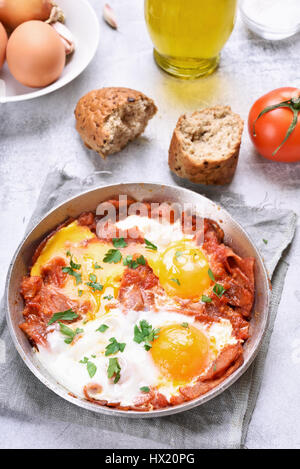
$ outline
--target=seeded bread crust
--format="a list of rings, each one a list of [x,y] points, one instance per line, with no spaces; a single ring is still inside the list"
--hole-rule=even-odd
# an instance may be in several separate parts
[[[80,99],[75,109],[76,127],[85,145],[99,153],[103,159],[108,155],[119,151],[143,132],[148,122],[154,115],[158,111],[154,101],[142,93],[133,89],[117,87],[109,87],[91,91]],[[135,109],[140,105],[140,120],[132,123],[132,131],[128,130],[128,135],[122,135],[122,130],[114,128],[114,121],[110,126],[108,121],[116,115],[120,123],[120,118],[129,120],[124,125],[128,124],[131,115],[131,119],[135,119],[137,115]],[[117,137],[113,130],[118,130]]]
[[[204,184],[223,185],[230,183],[234,175],[237,166],[243,128],[244,123],[240,116],[232,112],[230,106],[217,106],[194,112],[191,116],[184,114],[179,118],[171,140],[169,151],[169,168],[178,176],[189,180],[192,182]],[[212,146],[214,137],[212,134],[211,140],[206,143],[206,150],[198,154],[191,154],[191,147],[193,143],[193,138],[189,149],[185,143],[188,136],[183,133],[183,128],[187,123],[190,127],[193,125],[192,120],[196,117],[198,122],[205,121],[203,129],[203,134],[210,132],[214,122],[217,123],[222,130],[222,120],[227,119],[226,136],[227,142],[224,137],[224,142],[229,146],[221,154],[214,150]],[[232,121],[232,128],[228,127],[229,121]],[[198,137],[198,141],[201,141],[201,131]],[[194,128],[195,135],[199,129]],[[212,124],[210,126],[209,121],[210,120]]]

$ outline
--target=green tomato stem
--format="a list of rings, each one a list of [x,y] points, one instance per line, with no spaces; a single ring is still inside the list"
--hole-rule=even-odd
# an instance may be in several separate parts
[[[291,123],[288,129],[284,139],[280,145],[276,148],[272,154],[272,156],[276,155],[276,154],[288,139],[295,128],[297,124],[298,119],[298,115],[300,111],[300,97],[292,98],[289,100],[273,105],[268,106],[261,111],[256,119],[253,124],[253,136],[256,137],[255,127],[256,121],[266,113],[279,108],[285,107],[290,109],[293,113],[293,118]]]

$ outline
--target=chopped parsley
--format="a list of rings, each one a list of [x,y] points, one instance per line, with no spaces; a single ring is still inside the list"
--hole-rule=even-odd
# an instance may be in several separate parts
[[[96,331],[103,333],[110,327],[105,324],[102,324]]]
[[[88,359],[88,357],[84,357],[80,362],[82,364],[86,364],[88,373],[91,379],[95,374],[97,370],[97,368],[95,364]]]
[[[79,363],[84,364],[86,364],[88,361],[89,360],[88,357],[84,357],[83,359],[79,361]]]
[[[128,255],[124,260],[123,258],[123,265],[127,266],[132,269],[136,269],[139,265],[145,265],[146,263],[146,261],[143,255],[141,255],[134,260],[132,255]]]
[[[63,335],[67,336],[67,338],[63,341],[67,344],[71,344],[76,335],[77,335],[83,332],[83,329],[76,328],[76,330],[75,331],[64,324],[60,322],[59,321],[60,330]]]
[[[78,292],[78,296],[80,296],[81,297],[83,293],[83,290],[79,289]]]
[[[140,388],[141,391],[145,393],[146,393],[150,392],[150,388],[148,386],[144,386]]]
[[[71,254],[70,251],[66,251],[68,252],[66,253],[68,257],[71,257],[70,262],[70,266],[66,267],[63,267],[62,270],[65,273],[67,273],[75,278],[76,282],[76,285],[80,284],[82,281],[82,275],[79,273],[75,271],[80,270],[81,266],[81,264],[78,264],[74,262]]]
[[[103,269],[96,261],[94,264],[94,268],[97,269]]]
[[[181,285],[180,281],[176,278],[172,278],[171,281],[172,281],[178,285],[179,287]]]
[[[157,251],[157,246],[155,245],[145,238],[144,239],[146,245],[146,249],[153,250],[153,251]]]
[[[78,284],[82,283],[82,275],[74,270],[72,267],[65,267],[61,270],[65,273],[67,273],[75,278],[76,282],[76,285],[80,285]],[[78,265],[80,264],[76,264],[74,265]]]
[[[108,263],[115,263],[115,264],[121,261],[122,257],[121,252],[117,249],[109,249],[106,253],[103,259],[103,262]]]
[[[225,292],[227,290],[220,284],[216,283],[213,288],[213,291],[220,299]]]
[[[182,254],[182,251],[177,251],[176,250],[175,257],[178,261],[178,258],[182,256],[183,252]]]
[[[96,282],[88,282],[85,284],[92,288],[92,289],[95,293],[96,289],[98,291],[102,291],[103,287],[104,286]]]
[[[201,301],[205,303],[209,303],[212,302],[212,298],[208,297],[210,296],[202,295],[201,300]]]
[[[110,342],[106,347],[105,352],[105,356],[113,355],[114,354],[120,351],[121,352],[123,352],[125,348],[126,344],[127,343],[120,343],[117,341],[115,337],[113,337],[109,339],[109,343]]]
[[[182,322],[184,323],[181,323],[181,326],[185,328],[188,328],[189,326],[190,325],[186,322]]]
[[[216,280],[213,273],[211,269],[209,267],[208,272],[208,274],[210,278],[213,282],[216,282]]]
[[[144,347],[146,351],[149,351],[152,347],[151,341],[152,342],[159,337],[158,336],[160,329],[153,329],[151,325],[145,320],[141,320],[139,323],[139,328],[137,324],[134,327],[134,341],[139,344],[143,342],[145,342]]]
[[[90,378],[92,378],[95,374],[97,370],[97,368],[95,364],[93,362],[89,361],[87,363],[87,370],[89,374]]]
[[[117,358],[110,358],[109,360],[109,364],[107,370],[107,374],[110,379],[114,377],[114,382],[115,384],[119,381],[121,368]]]
[[[90,282],[88,282],[85,284],[92,288],[92,289],[95,293],[96,289],[98,291],[102,291],[103,287],[104,286],[97,282],[97,278],[95,274],[90,274],[89,276]]]
[[[107,295],[103,297],[103,298],[107,300],[111,300],[115,298],[111,295]]]
[[[268,244],[268,240],[267,239],[263,239],[263,242],[267,245]]]
[[[49,320],[48,325],[50,325],[55,322],[59,320],[61,320],[70,321],[79,317],[77,313],[76,313],[71,309],[70,309],[63,312],[54,313],[51,319]]]
[[[112,241],[115,248],[122,248],[127,247],[127,243],[125,242],[124,238],[120,237],[122,238],[113,238]]]
[[[70,262],[70,267],[75,270],[80,270],[81,266],[81,264],[74,263],[72,259],[72,256]]]

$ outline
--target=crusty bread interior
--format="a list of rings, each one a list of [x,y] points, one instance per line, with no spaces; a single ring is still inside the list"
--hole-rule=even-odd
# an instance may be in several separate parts
[[[194,113],[181,121],[179,129],[181,135],[183,150],[189,153],[191,159],[199,162],[199,158],[212,161],[226,158],[236,147],[237,141],[240,137],[240,118],[228,108],[224,107],[219,109],[209,109]]]
[[[156,110],[153,104],[146,99],[143,98],[119,107],[108,117],[103,127],[103,131],[109,135],[109,139],[103,142],[102,149],[103,153],[106,154],[114,153],[119,151],[126,146],[127,143],[133,140],[143,132],[150,118],[154,115]]]

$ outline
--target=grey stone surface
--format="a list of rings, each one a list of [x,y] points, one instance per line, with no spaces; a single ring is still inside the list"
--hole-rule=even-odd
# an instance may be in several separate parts
[[[0,184],[1,218],[0,255],[1,295],[4,289],[5,275],[13,253],[21,239],[48,171],[54,167],[67,167],[71,173],[87,176],[94,171],[103,171],[103,182],[130,181],[152,181],[184,185],[202,193],[205,188],[174,179],[168,169],[167,154],[170,138],[179,114],[210,104],[229,104],[246,119],[251,104],[259,96],[276,87],[299,85],[299,35],[281,42],[270,43],[253,35],[245,29],[239,18],[235,29],[223,52],[220,66],[217,72],[209,77],[192,82],[176,80],[161,72],[153,62],[151,43],[146,32],[143,16],[143,2],[139,0],[110,0],[119,18],[119,32],[111,30],[102,20],[101,13],[104,1],[90,0],[99,17],[101,32],[99,49],[92,63],[80,77],[59,91],[39,99],[22,103],[0,105]],[[300,399],[299,395],[300,375],[300,289],[299,282],[300,238],[297,234],[287,259],[290,265],[267,359],[261,391],[250,426],[246,443],[249,448],[300,448]],[[150,123],[143,137],[120,153],[104,161],[96,154],[85,149],[75,130],[73,111],[77,101],[86,91],[103,86],[126,86],[138,89],[153,97],[159,108],[159,113]],[[244,196],[248,204],[292,209],[299,214],[300,163],[286,165],[265,160],[255,153],[245,129],[237,174],[229,189]],[[110,447],[118,448],[157,447],[156,443],[107,432],[84,431],[75,423],[71,427],[59,422],[50,425],[35,417],[27,421],[20,421],[17,415],[2,415],[0,419],[1,447],[69,448]]]

